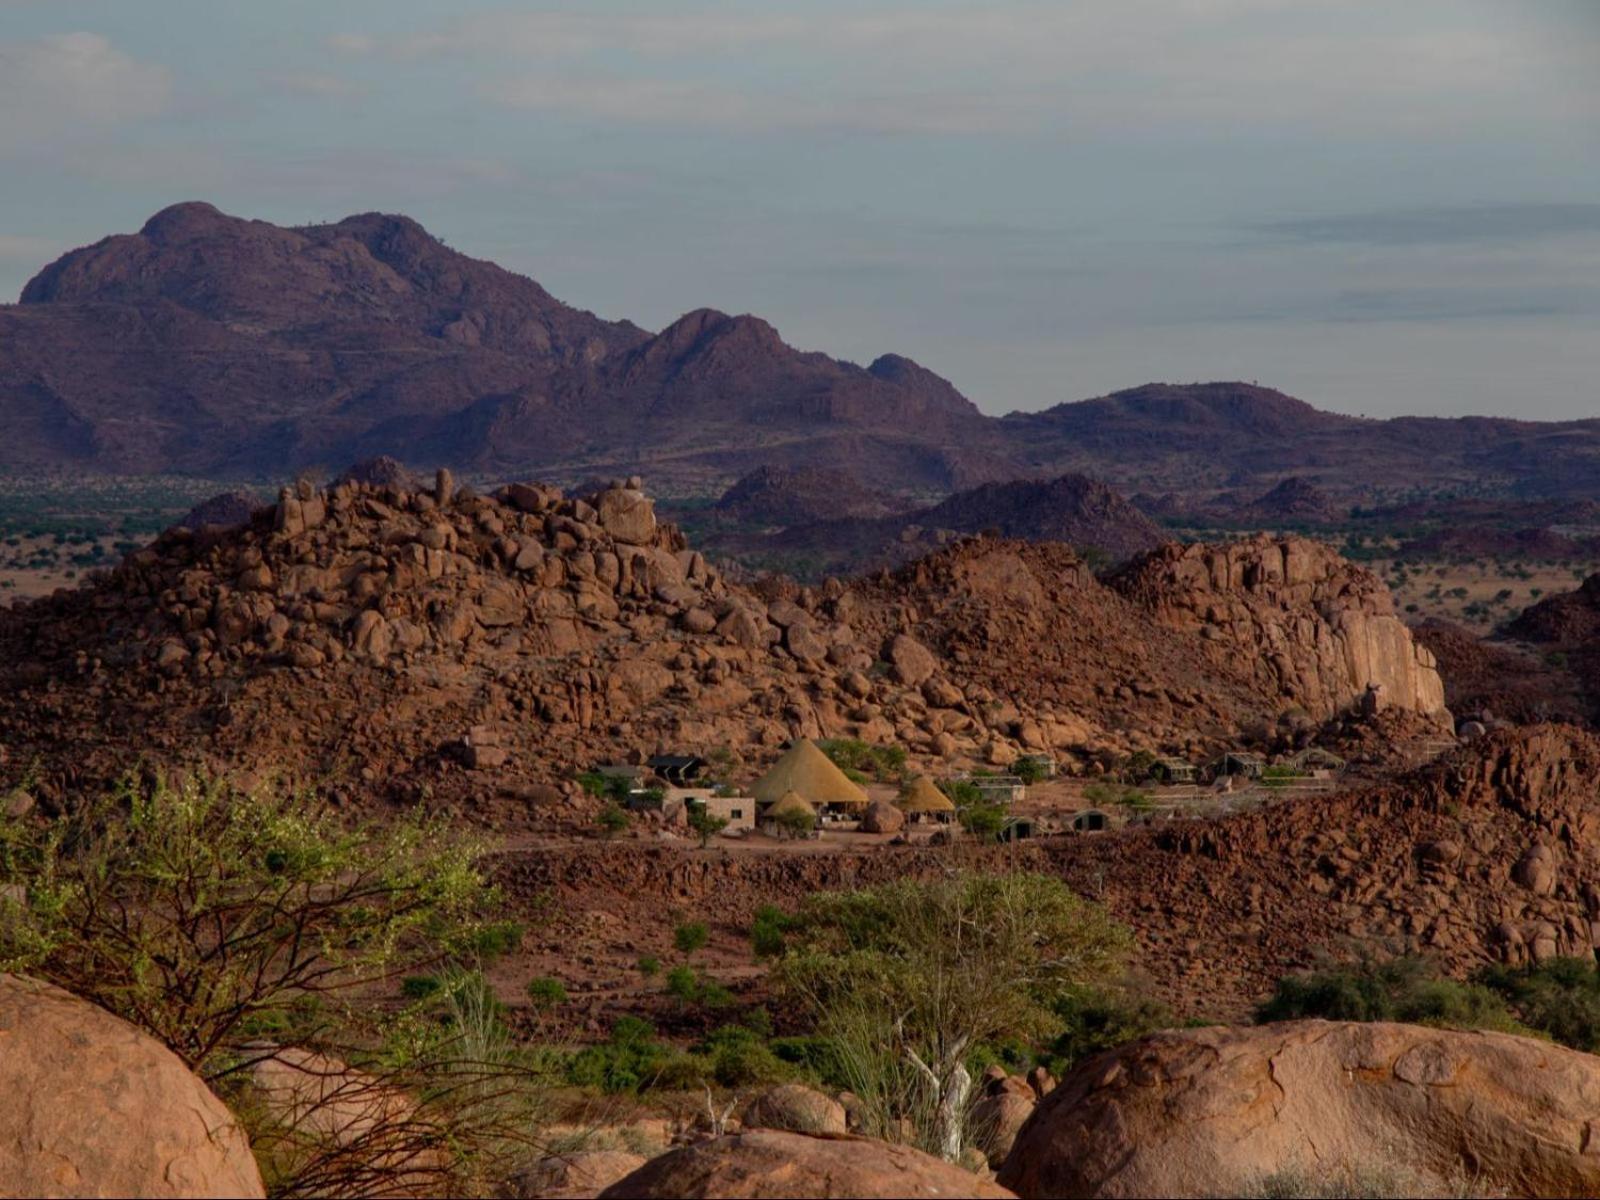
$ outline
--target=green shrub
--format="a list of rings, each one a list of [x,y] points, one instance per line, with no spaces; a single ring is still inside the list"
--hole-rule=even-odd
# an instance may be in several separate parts
[[[1059,1074],[1092,1055],[1137,1039],[1157,1030],[1172,1026],[1175,1022],[1171,1011],[1157,999],[1125,985],[1077,988],[1060,998],[1054,1007],[1063,1029],[1051,1045],[1052,1068]]]
[[[823,740],[817,744],[829,758],[856,782],[866,782],[870,779],[882,782],[896,782],[904,775],[907,755],[904,748],[896,746],[875,746],[857,739],[836,738]]]
[[[758,1033],[742,1025],[724,1025],[710,1033],[696,1049],[696,1053],[708,1059],[712,1078],[721,1086],[733,1088],[777,1082],[793,1077],[794,1069],[778,1057]]]
[[[604,806],[595,817],[596,823],[606,837],[613,837],[627,829],[632,822],[626,810],[614,801]]]
[[[531,1002],[536,1009],[547,1012],[566,1002],[568,998],[567,990],[561,981],[551,976],[539,976],[531,980],[527,986],[527,994]]]
[[[703,948],[708,943],[709,931],[706,923],[697,921],[680,924],[674,929],[674,944],[679,951],[687,956]]]
[[[1433,965],[1420,958],[1402,957],[1381,962],[1363,961],[1285,977],[1279,982],[1273,996],[1258,1008],[1257,1019],[1262,1022],[1316,1017],[1350,1021],[1394,1021],[1466,1029],[1516,1030],[1518,1025],[1502,997],[1480,983],[1463,983],[1440,976]]]
[[[659,958],[649,955],[639,957],[636,967],[640,974],[647,979],[652,978],[661,971],[661,963]]]
[[[568,1066],[568,1080],[578,1087],[592,1087],[609,1094],[639,1091],[655,1083],[672,1052],[669,1047],[656,1040],[654,1028],[643,1020],[630,1016],[621,1018],[614,1024],[607,1042],[585,1048],[574,1056]]]
[[[1491,966],[1480,971],[1474,979],[1511,1003],[1522,1025],[1547,1034],[1559,1043],[1590,1053],[1600,1050],[1600,968],[1593,959],[1559,958],[1528,967]]]
[[[758,957],[769,958],[782,954],[785,946],[785,933],[794,927],[794,918],[774,905],[764,905],[756,912],[751,929],[751,938],[753,950]]]

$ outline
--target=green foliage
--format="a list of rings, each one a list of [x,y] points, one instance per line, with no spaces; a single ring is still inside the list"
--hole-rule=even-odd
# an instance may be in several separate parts
[[[735,1001],[732,993],[725,987],[686,964],[669,969],[665,978],[665,991],[683,1006],[694,1006],[714,1010],[728,1007]]]
[[[679,951],[687,956],[703,948],[709,939],[709,930],[707,925],[699,920],[680,924],[674,930],[674,944]]]
[[[621,1018],[614,1024],[607,1042],[586,1048],[574,1056],[568,1066],[568,1079],[575,1086],[595,1088],[609,1094],[638,1091],[656,1084],[672,1053],[670,1048],[656,1039],[654,1028],[643,1020],[630,1016]]]
[[[835,738],[823,740],[817,744],[829,758],[857,783],[875,780],[881,782],[898,782],[904,774],[907,756],[903,746],[876,746],[857,739]]]
[[[1075,990],[1100,981],[1116,969],[1131,945],[1131,936],[1097,906],[1077,898],[1058,878],[1026,873],[991,875],[962,871],[932,882],[901,880],[857,892],[816,894],[803,903],[774,976],[781,992],[814,1017],[816,1033],[832,1042],[848,1086],[862,1101],[869,1134],[906,1141],[905,1121],[911,1121],[911,1140],[946,1154],[951,1148],[950,1106],[926,1102],[957,1087],[967,1056],[983,1044],[1046,1037],[1058,1028],[1057,1006]]]
[[[706,848],[711,838],[722,832],[729,824],[728,819],[710,814],[702,803],[689,806],[687,817],[689,828],[699,836],[701,848]]]
[[[968,833],[982,841],[989,842],[997,841],[1009,815],[1007,806],[997,803],[981,802],[958,808],[957,816],[961,825]]]
[[[627,829],[631,823],[629,815],[625,809],[615,802],[610,802],[600,810],[595,819],[604,836],[613,837]]]
[[[636,968],[644,978],[648,979],[653,977],[660,972],[662,965],[659,958],[649,955],[639,957]]]
[[[777,825],[781,833],[792,838],[808,836],[816,827],[816,820],[814,816],[803,811],[782,811],[768,820]]]
[[[695,1049],[696,1053],[709,1059],[709,1074],[721,1086],[733,1088],[780,1082],[794,1076],[794,1068],[780,1059],[759,1033],[743,1025],[723,1025],[710,1034]]]
[[[785,948],[785,934],[795,926],[796,920],[775,905],[764,905],[756,912],[751,929],[752,948],[758,957],[771,958],[782,954]]]
[[[1083,792],[1085,799],[1095,807],[1121,806],[1136,812],[1146,811],[1153,806],[1153,801],[1149,794],[1137,788],[1110,781],[1097,781],[1086,786]]]
[[[958,809],[980,805],[984,802],[982,790],[970,780],[950,780],[939,785],[941,789]]]
[[[473,934],[470,947],[471,956],[486,964],[495,961],[519,948],[526,929],[522,923],[513,921],[486,922]]]
[[[1025,756],[1014,761],[1011,767],[1011,772],[1024,783],[1031,786],[1040,782],[1045,778],[1045,768],[1037,759]]]
[[[1063,1028],[1050,1046],[1055,1069],[1059,1074],[1093,1054],[1121,1045],[1174,1024],[1172,1013],[1163,1003],[1143,992],[1123,986],[1089,986],[1072,989],[1059,998],[1054,1008]]]
[[[780,1061],[795,1068],[799,1072],[818,1081],[833,1090],[848,1090],[851,1085],[851,1077],[837,1041],[829,1037],[817,1035],[774,1037],[769,1043],[770,1049]]]
[[[1157,761],[1157,757],[1151,750],[1141,749],[1128,757],[1120,767],[1119,773],[1124,782],[1135,784],[1143,781],[1148,778]]]
[[[582,772],[575,778],[586,793],[597,798],[611,800],[620,805],[627,800],[629,788],[628,782],[624,777],[610,775],[597,771]]]
[[[527,994],[534,1008],[542,1012],[547,1012],[565,1003],[568,998],[567,990],[561,981],[551,976],[539,976],[531,980],[527,986]]]
[[[43,976],[148,1030],[206,1078],[232,1068],[230,1051],[250,1025],[276,1014],[289,1017],[311,996],[350,1015],[350,996],[372,980],[398,978],[453,957],[472,955],[489,926],[482,915],[496,899],[475,866],[482,848],[458,838],[442,821],[410,816],[383,827],[348,827],[308,793],[276,788],[240,791],[217,780],[191,778],[178,783],[132,784],[77,803],[49,826],[0,815],[0,969]]]
[[[424,1000],[436,996],[442,987],[441,979],[435,975],[413,975],[404,977],[401,981],[401,993],[404,998],[411,1000]]]
[[[1380,962],[1365,960],[1286,977],[1280,980],[1272,997],[1258,1008],[1257,1019],[1263,1022],[1313,1017],[1351,1021],[1393,1021],[1466,1029],[1517,1030],[1517,1023],[1502,998],[1483,984],[1463,983],[1442,977],[1431,963],[1415,957],[1402,957]]]
[[[1556,958],[1536,965],[1520,968],[1496,965],[1482,969],[1474,980],[1509,1001],[1524,1026],[1544,1033],[1564,1045],[1589,1053],[1600,1051],[1600,970],[1594,960],[1581,958]]]

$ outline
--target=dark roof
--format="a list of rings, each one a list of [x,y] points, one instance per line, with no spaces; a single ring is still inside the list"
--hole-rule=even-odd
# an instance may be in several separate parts
[[[654,769],[681,769],[704,764],[705,760],[699,756],[689,755],[658,755],[650,757],[647,761],[647,765]]]

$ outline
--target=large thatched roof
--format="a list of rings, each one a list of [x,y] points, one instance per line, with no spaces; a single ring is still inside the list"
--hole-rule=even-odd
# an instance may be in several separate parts
[[[865,807],[870,802],[866,792],[849,778],[809,739],[799,739],[754,786],[753,793],[758,802],[765,804],[777,803],[788,792],[793,791],[814,807],[837,805]]]
[[[919,775],[907,786],[895,803],[905,813],[929,813],[952,812],[956,809],[949,797],[926,775]]]

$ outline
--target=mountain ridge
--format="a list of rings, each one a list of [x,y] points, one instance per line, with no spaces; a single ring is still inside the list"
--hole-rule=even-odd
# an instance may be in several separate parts
[[[688,494],[712,495],[756,466],[845,469],[875,488],[926,497],[1014,479],[1086,474],[1125,490],[1197,492],[1269,487],[1297,471],[1340,482],[1338,501],[1400,496],[1414,486],[1451,489],[1482,480],[1509,496],[1576,497],[1600,491],[1600,420],[1542,423],[1500,418],[1363,418],[1322,411],[1280,391],[1243,382],[1153,383],[1028,413],[989,417],[939,374],[891,351],[864,366],[790,346],[762,317],[698,307],[657,332],[568,306],[531,279],[451,249],[404,215],[365,212],[328,224],[285,226],[230,216],[197,200],[163,208],[134,233],[114,235],[62,255],[28,281],[17,304],[0,307],[0,402],[12,434],[0,448],[0,470],[55,468],[130,474],[162,472],[256,478],[392,453],[494,476],[529,472],[556,479],[645,470],[660,484]]]

